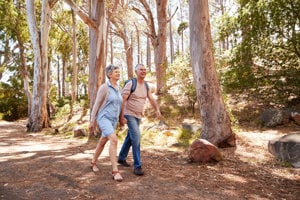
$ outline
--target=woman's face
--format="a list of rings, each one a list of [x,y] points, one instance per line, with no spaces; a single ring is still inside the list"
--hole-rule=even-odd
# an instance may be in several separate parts
[[[118,69],[114,69],[109,75],[110,79],[112,79],[118,81],[120,78],[120,70]]]

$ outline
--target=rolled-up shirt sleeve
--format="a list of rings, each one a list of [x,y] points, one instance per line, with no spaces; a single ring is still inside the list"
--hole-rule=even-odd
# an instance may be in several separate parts
[[[131,88],[132,84],[132,81],[129,81],[124,87],[122,90],[122,96],[125,95],[129,95],[130,93]]]

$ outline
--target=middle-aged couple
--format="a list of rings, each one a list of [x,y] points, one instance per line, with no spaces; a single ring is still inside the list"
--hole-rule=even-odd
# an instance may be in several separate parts
[[[144,80],[147,72],[145,66],[141,64],[137,64],[135,67],[136,79],[137,81],[135,90],[131,93],[131,86],[134,84],[132,80],[126,83],[122,91],[119,87],[118,82],[120,78],[120,71],[119,67],[112,65],[106,66],[106,76],[108,77],[108,81],[100,86],[98,90],[97,95],[91,114],[90,125],[89,129],[92,133],[98,125],[102,132],[102,134],[98,143],[91,163],[91,167],[94,172],[100,171],[96,164],[96,163],[108,140],[110,141],[109,154],[112,165],[112,176],[115,181],[122,181],[123,179],[118,169],[117,163],[129,168],[130,166],[126,161],[130,147],[132,146],[132,151],[134,163],[134,169],[133,173],[137,175],[144,175],[144,170],[143,172],[140,151],[140,143],[141,135],[139,127],[143,113],[144,106],[147,98],[148,98],[151,104],[156,111],[157,118],[160,119],[161,115],[159,107],[152,95],[150,90],[147,88]],[[128,129],[127,135],[125,139],[117,160],[117,145],[118,139],[116,133],[116,127],[119,120],[121,127],[127,123]]]

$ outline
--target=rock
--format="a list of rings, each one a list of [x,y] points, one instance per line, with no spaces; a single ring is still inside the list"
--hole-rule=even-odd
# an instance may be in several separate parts
[[[300,125],[300,114],[296,112],[292,112],[291,115],[292,119],[294,120],[297,125]]]
[[[182,124],[182,128],[187,130],[193,133],[198,133],[201,129],[202,128],[201,125],[194,124],[184,123]]]
[[[75,137],[85,136],[85,129],[78,127],[80,126],[76,126],[73,128],[74,136]]]
[[[201,162],[205,163],[211,161],[220,161],[222,158],[222,156],[220,152],[216,146],[212,144],[208,141],[204,139],[197,139],[190,145],[188,153],[188,158],[189,156],[190,161],[195,162]]]
[[[268,109],[264,110],[261,116],[262,125],[270,128],[275,127],[275,126],[285,124],[289,122],[290,118],[290,113],[289,111],[285,111],[277,109]]]
[[[201,124],[195,120],[191,119],[184,119],[182,123],[182,128],[189,131],[189,132],[194,133],[200,133],[200,132],[202,128]]]
[[[290,162],[293,167],[298,168],[300,167],[300,133],[296,133],[292,134],[289,134],[279,138],[274,139],[269,141],[268,146],[268,148],[269,152],[277,158],[284,162],[286,161]]]

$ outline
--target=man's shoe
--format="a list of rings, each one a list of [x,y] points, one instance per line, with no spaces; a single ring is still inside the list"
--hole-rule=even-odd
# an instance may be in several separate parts
[[[140,176],[144,175],[144,172],[141,167],[136,168],[134,170],[134,174]]]
[[[118,163],[125,167],[130,167],[130,165],[125,161],[127,160],[118,160]]]

